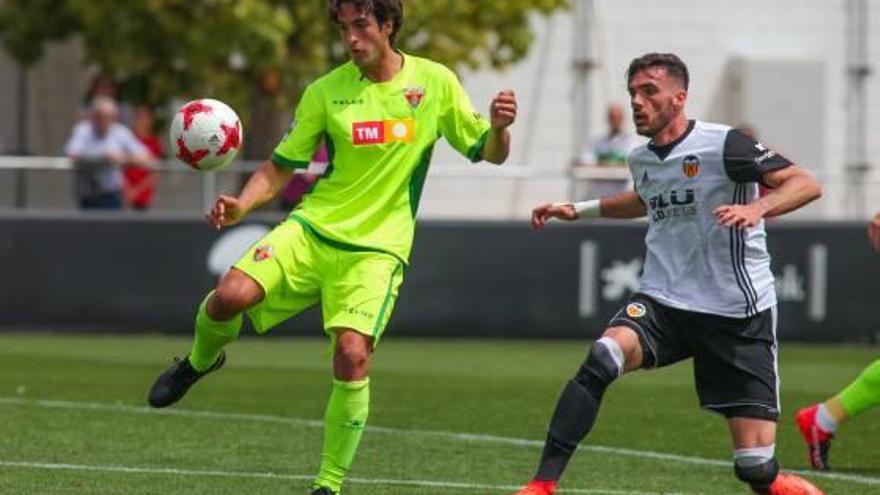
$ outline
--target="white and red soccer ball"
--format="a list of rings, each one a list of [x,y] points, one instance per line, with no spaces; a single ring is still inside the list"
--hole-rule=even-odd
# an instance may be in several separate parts
[[[228,165],[235,157],[242,144],[243,134],[240,121],[236,113],[224,103],[214,99],[200,99],[186,103],[175,114],[170,127],[170,144],[175,156],[190,167],[200,171],[209,171],[218,170]]]

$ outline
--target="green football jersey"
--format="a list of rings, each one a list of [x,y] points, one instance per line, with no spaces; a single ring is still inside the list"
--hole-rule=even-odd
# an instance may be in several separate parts
[[[458,151],[473,161],[480,161],[490,123],[476,112],[455,74],[446,67],[426,59],[405,55],[403,68],[392,80],[380,83],[370,82],[350,61],[317,80],[307,87],[296,110],[290,130],[273,152],[272,161],[281,166],[307,167],[323,137],[326,143],[330,162],[324,175],[290,214],[311,227],[319,236],[345,245],[387,252],[407,263],[412,244],[416,213],[435,142],[441,135]]]

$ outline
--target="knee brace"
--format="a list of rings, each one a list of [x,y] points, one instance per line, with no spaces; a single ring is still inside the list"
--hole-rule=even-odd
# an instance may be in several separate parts
[[[779,471],[779,466],[775,457],[756,463],[748,463],[749,458],[745,458],[737,459],[734,465],[736,477],[740,480],[750,485],[754,492],[760,494],[765,494],[769,493],[769,487],[775,480]]]
[[[602,337],[593,345],[586,359],[578,370],[573,380],[587,390],[591,392],[604,392],[605,388],[622,373],[624,365],[624,357],[623,352],[617,342],[608,337]]]

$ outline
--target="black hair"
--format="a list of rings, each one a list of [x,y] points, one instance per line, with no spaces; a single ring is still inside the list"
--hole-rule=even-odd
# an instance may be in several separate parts
[[[688,91],[689,79],[689,75],[687,67],[681,59],[677,55],[670,53],[649,53],[635,59],[631,62],[627,71],[627,83],[631,80],[637,72],[653,67],[661,67],[665,69],[668,75],[681,81],[684,89]]]
[[[390,42],[393,45],[403,22],[403,7],[402,0],[329,0],[329,14],[332,21],[338,22],[338,14],[343,4],[348,3],[352,4],[357,9],[364,14],[372,14],[376,17],[377,21],[380,26],[386,22],[391,21],[393,26],[390,36]]]

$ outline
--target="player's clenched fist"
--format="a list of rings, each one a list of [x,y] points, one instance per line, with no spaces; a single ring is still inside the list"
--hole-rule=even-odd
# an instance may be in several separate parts
[[[517,105],[515,93],[512,89],[508,89],[497,92],[490,105],[490,119],[492,127],[496,129],[504,129],[514,123],[517,112]]]
[[[551,218],[557,218],[570,221],[578,218],[577,212],[573,204],[569,203],[545,203],[537,206],[532,210],[531,225],[533,230],[541,230]]]
[[[236,224],[243,217],[244,211],[238,199],[230,196],[220,195],[216,200],[213,207],[205,216],[206,220],[216,229],[219,230],[224,227]]]

